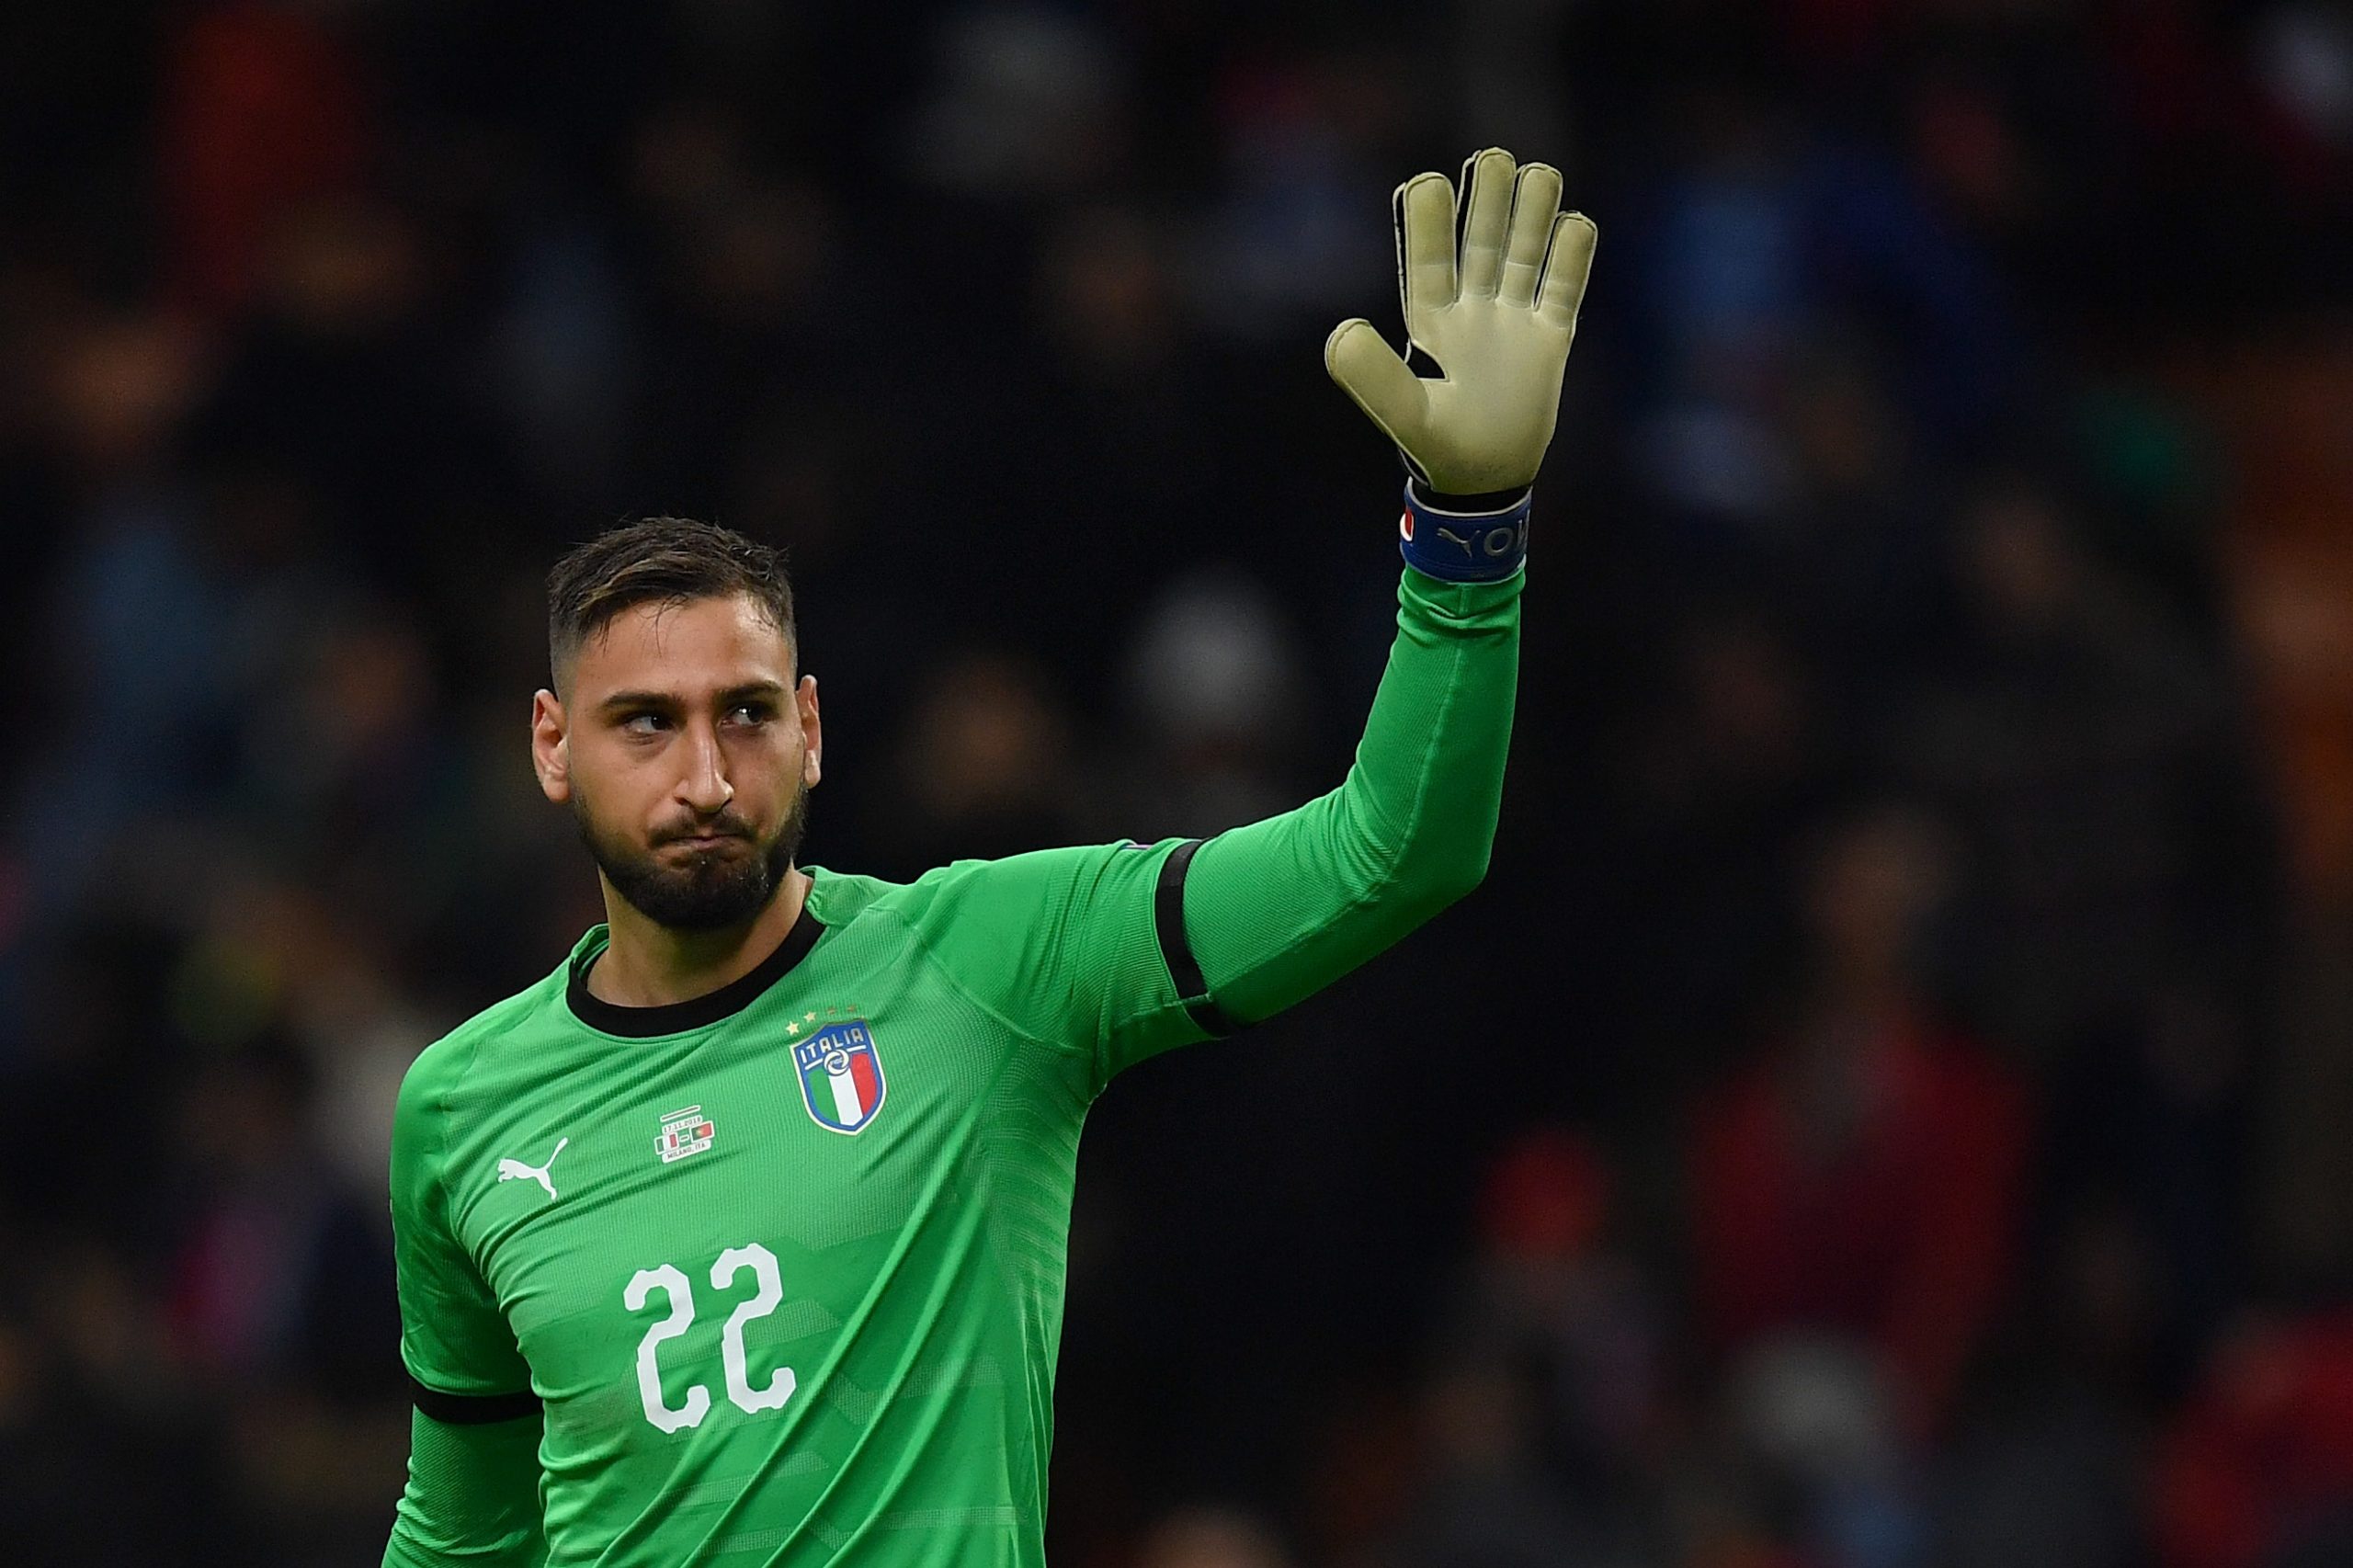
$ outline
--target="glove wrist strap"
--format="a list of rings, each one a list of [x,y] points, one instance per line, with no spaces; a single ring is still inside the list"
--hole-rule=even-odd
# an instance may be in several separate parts
[[[1401,552],[1406,563],[1427,575],[1449,582],[1495,582],[1507,578],[1519,570],[1526,557],[1532,488],[1468,496],[1439,494],[1415,480],[1407,481],[1404,512],[1400,519]]]

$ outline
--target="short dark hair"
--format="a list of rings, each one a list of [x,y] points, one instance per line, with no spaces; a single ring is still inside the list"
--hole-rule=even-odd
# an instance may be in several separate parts
[[[621,524],[571,550],[555,563],[548,578],[551,668],[558,681],[582,646],[623,610],[649,602],[676,605],[711,597],[750,597],[797,649],[792,597],[780,551],[729,529],[691,519],[665,516]]]

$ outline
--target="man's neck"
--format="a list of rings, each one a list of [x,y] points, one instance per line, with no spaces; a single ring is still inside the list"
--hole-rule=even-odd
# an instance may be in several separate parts
[[[655,1006],[688,1001],[716,991],[755,969],[777,949],[800,917],[812,881],[807,873],[790,868],[767,904],[744,926],[709,932],[680,932],[660,926],[623,900],[608,881],[603,888],[609,933],[608,948],[589,970],[585,981],[589,994],[599,1001],[621,1006]]]

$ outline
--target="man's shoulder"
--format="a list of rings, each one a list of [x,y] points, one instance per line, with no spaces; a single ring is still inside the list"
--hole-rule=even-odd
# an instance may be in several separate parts
[[[1063,902],[1131,858],[1141,869],[1157,861],[1176,839],[1149,844],[1124,839],[1117,842],[1044,848],[991,859],[964,858],[933,869],[904,883],[810,868],[815,885],[813,905],[817,917],[830,927],[840,926],[873,910],[918,928],[944,917],[962,917],[996,909],[1027,909]]]
[[[904,926],[920,926],[943,907],[992,875],[1001,861],[963,859],[930,869],[904,882],[872,876],[837,872],[816,867],[809,868],[813,880],[811,907],[817,919],[830,929],[842,929],[872,914]]]
[[[813,917],[831,930],[845,927],[871,909],[888,906],[894,898],[904,894],[915,884],[897,882],[869,875],[836,871],[817,865],[803,868],[812,880],[807,907]]]
[[[565,984],[571,960],[568,955],[565,963],[532,985],[483,1009],[429,1043],[412,1063],[404,1075],[399,1097],[403,1111],[414,1112],[448,1102],[484,1047],[540,1025],[564,1007]]]

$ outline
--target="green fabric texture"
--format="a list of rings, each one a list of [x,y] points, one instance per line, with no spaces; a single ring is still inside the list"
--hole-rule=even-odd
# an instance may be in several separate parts
[[[413,1415],[409,1483],[400,1504],[384,1562],[396,1568],[432,1568],[436,1564],[461,1563],[476,1568],[535,1568],[546,1560],[538,1494],[540,1422],[537,1417],[469,1426],[445,1424],[418,1412]]]
[[[523,1522],[540,1519],[548,1564],[641,1568],[705,1562],[1037,1568],[1042,1562],[1051,1399],[1077,1143],[1087,1107],[1116,1073],[1154,1051],[1203,1038],[1165,957],[1156,908],[1176,840],[1062,849],[948,867],[904,885],[811,868],[810,912],[825,930],[801,960],[728,1017],[654,1037],[605,1033],[573,1010],[566,982],[604,951],[604,927],[586,933],[563,968],[428,1048],[404,1081],[394,1124],[392,1202],[405,1364],[426,1388],[450,1396],[538,1395],[544,1421],[449,1426],[424,1415],[387,1564],[538,1563],[541,1549]],[[1340,789],[1294,812],[1212,838],[1191,860],[1181,920],[1215,1003],[1237,1020],[1263,1018],[1360,963],[1477,881],[1495,824],[1514,691],[1519,583],[1451,585],[1406,573],[1399,631],[1357,762]]]

